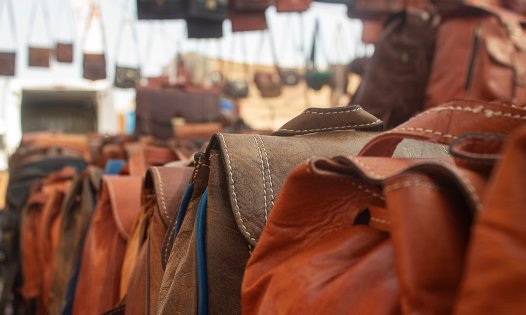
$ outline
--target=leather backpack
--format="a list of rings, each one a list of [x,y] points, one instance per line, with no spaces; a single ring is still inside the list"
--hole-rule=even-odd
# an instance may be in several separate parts
[[[243,314],[453,314],[518,313],[524,306],[523,293],[524,268],[522,260],[524,230],[522,222],[524,194],[514,189],[523,182],[524,160],[526,156],[524,120],[526,111],[512,106],[473,101],[457,101],[441,105],[423,113],[397,128],[376,137],[363,148],[358,157],[341,155],[333,158],[313,158],[301,164],[288,177],[269,217],[268,222],[248,263],[243,280],[242,300]],[[399,159],[390,157],[400,141],[407,138],[449,144],[452,157],[424,159]]]
[[[279,196],[285,176],[300,162],[313,155],[331,155],[342,154],[342,150],[349,154],[357,154],[360,148],[378,133],[369,131],[382,128],[382,122],[357,106],[336,108],[309,109],[285,125],[272,136],[218,134],[213,137],[205,153],[196,155],[194,174],[181,205],[174,229],[170,231],[162,249],[172,253],[162,259],[166,269],[162,280],[157,313],[162,314],[237,314],[241,312],[239,291],[246,263],[252,252],[266,223],[271,209]],[[446,155],[442,146],[404,146],[397,153],[403,156]]]
[[[434,46],[434,38],[437,22],[436,18],[424,11],[408,10],[393,17],[388,21],[376,46],[375,51],[367,67],[361,83],[351,101],[354,104],[361,104],[368,111],[384,121],[386,130],[392,128],[404,122],[423,108],[428,78],[431,70]]]
[[[161,264],[161,257],[165,257],[171,253],[162,249],[162,245],[169,227],[177,218],[178,209],[188,182],[191,178],[193,169],[189,167],[153,167],[149,169],[145,181],[143,195],[144,200],[141,219],[137,221],[132,234],[138,233],[138,245],[135,252],[136,260],[130,277],[125,300],[126,309],[124,314],[156,314],[156,307],[158,294],[164,271]]]
[[[526,104],[526,85],[524,68],[526,64],[526,17],[495,7],[478,5],[474,6],[463,7],[460,13],[470,15],[461,17],[451,16],[445,18],[439,25],[436,42],[436,49],[426,94],[426,108],[431,108],[445,101],[456,98],[475,99],[492,101],[513,102],[517,104]]]

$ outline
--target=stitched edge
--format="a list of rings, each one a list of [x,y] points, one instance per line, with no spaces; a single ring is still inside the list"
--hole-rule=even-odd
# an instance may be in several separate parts
[[[468,112],[476,114],[484,114],[488,118],[495,116],[498,117],[502,117],[516,119],[526,120],[526,116],[518,114],[505,113],[505,112],[488,109],[483,106],[478,106],[474,108],[469,107],[457,106],[445,106],[443,107],[438,107],[430,109],[417,115],[413,119],[432,113],[446,111],[455,111]],[[516,107],[512,106],[512,107],[523,110],[523,108]]]
[[[318,112],[307,110],[302,113],[303,114],[315,114],[322,115],[333,114],[337,114],[350,113],[362,110],[362,108],[356,108],[354,109],[346,110],[342,111],[330,112]]]
[[[363,163],[358,159],[356,159],[353,157],[349,157],[349,159],[353,162],[357,164],[363,169],[367,172],[374,177],[383,178],[381,177],[386,177],[386,175],[377,173],[374,171],[369,167]]]
[[[252,137],[256,145],[260,161],[260,169],[262,176],[263,181],[264,199],[264,212],[265,222],[267,222],[268,218],[268,212],[267,214],[268,209],[267,198],[267,193],[266,184],[265,171],[262,154],[257,140],[255,136],[253,135]]]
[[[388,193],[394,191],[412,187],[419,187],[433,190],[440,191],[440,187],[436,185],[418,180],[408,180],[393,184],[385,187],[384,189],[384,193]]]
[[[163,207],[163,211],[169,223],[170,224],[172,220],[171,219],[168,214],[164,194],[164,187],[163,183],[162,178],[158,169],[158,168],[155,167],[154,170],[154,174],[156,174],[155,176],[158,178],[159,182],[160,191],[161,203]]]
[[[398,131],[406,131],[413,132],[424,133],[428,134],[437,135],[446,138],[454,139],[458,138],[457,136],[450,134],[445,134],[441,132],[429,129],[417,128],[411,128],[407,127],[409,128],[397,128],[393,129],[390,133]]]
[[[364,124],[357,124],[342,126],[329,127],[325,128],[311,129],[302,130],[290,129],[279,129],[279,131],[298,132],[307,132],[324,131],[337,130],[342,129],[359,127],[375,125],[376,124],[381,123],[380,119],[375,121],[375,122]]]
[[[387,225],[391,225],[391,222],[387,220],[381,219],[375,217],[371,217],[370,220],[371,221],[372,221],[383,224]]]
[[[261,142],[267,166],[269,179],[271,195],[271,201],[272,207],[274,206],[275,198],[275,193],[273,188],[273,184],[272,173],[270,167],[269,160],[265,145],[263,140],[261,136],[260,135],[256,135],[259,139]]]
[[[236,193],[235,184],[233,176],[233,169],[230,156],[226,142],[222,133],[218,134],[224,146],[227,159],[226,158],[227,163],[227,167],[228,169],[231,182],[232,192],[234,203],[234,207],[241,225],[244,234],[250,238],[255,244],[256,240],[247,229],[247,228],[244,223],[241,215],[239,206]]]

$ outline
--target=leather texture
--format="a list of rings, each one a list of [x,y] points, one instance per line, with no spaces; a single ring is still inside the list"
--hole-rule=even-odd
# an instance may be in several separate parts
[[[308,134],[292,137],[217,134],[211,141],[205,154],[196,155],[194,174],[191,183],[191,196],[187,204],[183,203],[176,228],[171,230],[167,241],[174,239],[172,247],[165,247],[172,252],[166,260],[166,267],[159,295],[158,314],[184,314],[195,313],[226,314],[241,313],[239,292],[245,265],[267,221],[268,215],[280,193],[286,174],[300,162],[314,155],[356,154],[364,144],[380,133],[374,132],[356,131],[351,124],[369,118],[376,124],[382,124],[377,118],[354,112],[360,117],[354,120],[350,116],[345,130],[326,128]],[[338,120],[335,116],[349,114],[348,109],[326,109],[322,114],[301,114],[316,122],[300,117],[308,125],[315,126],[328,119]],[[420,149],[433,156],[448,156],[442,147],[433,146],[426,149],[412,145],[406,148],[403,144],[397,154],[406,155],[420,155]]]
[[[73,63],[74,55],[74,43],[58,42],[55,47],[55,51],[54,52],[56,61],[58,62],[65,63]]]
[[[145,180],[143,215],[144,220],[136,225],[135,230],[139,231],[140,242],[136,262],[132,272],[127,290],[126,303],[126,314],[156,314],[156,304],[162,278],[164,271],[161,264],[161,256],[170,254],[163,252],[162,245],[169,226],[177,216],[178,208],[187,185],[191,178],[193,169],[189,167],[151,167]]]
[[[351,104],[359,104],[367,111],[384,121],[386,130],[392,128],[404,122],[423,108],[425,100],[426,87],[431,68],[434,45],[434,36],[437,20],[426,11],[408,10],[391,18],[386,24],[376,46],[375,51],[367,67],[365,74],[359,87],[352,99]]]
[[[83,53],[83,78],[94,81],[106,79],[107,76],[106,71],[106,58],[104,54],[99,54]]]
[[[87,234],[83,250],[81,263],[74,300],[73,309],[73,314],[100,314],[113,308],[120,300],[121,271],[127,243],[135,221],[140,212],[141,198],[141,176],[103,176],[103,184],[101,194],[90,225]]]
[[[475,99],[493,101],[512,102],[516,104],[526,104],[525,87],[522,77],[522,69],[526,63],[526,35],[525,28],[520,24],[526,22],[525,18],[509,11],[504,13],[494,8],[486,8],[472,7],[471,12],[471,17],[451,17],[443,20],[437,32],[436,49],[426,95],[426,108],[430,108],[454,98]]]
[[[51,49],[49,48],[29,47],[28,56],[28,65],[31,67],[40,67],[49,68],[50,66],[51,53]]]
[[[520,171],[520,161],[509,158],[511,150],[516,159],[522,152],[516,149],[518,136],[510,136],[509,145],[513,148],[499,156],[502,138],[493,134],[508,135],[524,125],[524,115],[512,114],[513,107],[501,105],[500,109],[506,120],[493,116],[477,116],[479,123],[469,131],[484,133],[456,140],[456,150],[464,154],[453,159],[403,159],[391,158],[388,150],[366,157],[343,156],[332,158],[313,158],[297,167],[287,178],[245,271],[242,290],[243,314],[452,314],[455,310],[460,314],[505,313],[518,312],[523,301],[503,292],[502,288],[517,288],[517,294],[521,293],[520,276],[523,268],[488,267],[487,262],[514,262],[510,266],[521,266],[508,256],[489,250],[488,241],[480,242],[479,248],[472,248],[478,238],[472,232],[481,226],[481,218],[488,214],[485,209],[492,198],[509,201],[494,218],[504,223],[502,211],[519,205],[523,194],[517,191],[508,191],[510,195],[491,192],[491,186],[496,185],[499,172],[480,171],[479,162],[493,166],[499,157],[509,170]],[[492,253],[487,261],[475,256],[471,262],[482,267],[469,277],[474,268],[464,268],[471,254]],[[455,119],[471,115],[461,111],[448,113],[449,120],[439,118],[437,123],[448,125]],[[509,254],[517,254],[514,241],[494,245]],[[496,228],[493,221],[490,229],[498,234],[501,241],[511,225]],[[497,287],[486,280],[504,281],[511,279],[510,286]],[[426,139],[446,144],[450,142],[437,134]],[[504,303],[495,304],[495,296],[502,296]],[[508,272],[511,277],[499,277],[495,273]],[[520,146],[524,147],[525,129],[521,131],[522,141]],[[485,291],[487,300],[480,299]],[[510,180],[502,187],[510,187]],[[431,111],[425,115],[437,115]]]

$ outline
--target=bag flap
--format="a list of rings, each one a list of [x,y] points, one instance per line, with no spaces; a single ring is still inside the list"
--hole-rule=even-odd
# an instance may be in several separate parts
[[[139,176],[114,176],[108,175],[103,177],[103,181],[105,186],[108,191],[110,199],[112,212],[115,222],[123,239],[127,240],[132,229],[136,219],[140,212],[141,208],[141,200],[142,178]]]
[[[151,167],[148,172],[146,182],[153,185],[157,207],[165,226],[169,226],[176,216],[175,212],[179,210],[179,204],[190,180],[193,173],[193,167]]]
[[[515,47],[509,39],[495,36],[489,36],[485,38],[485,46],[488,53],[492,58],[496,62],[502,65],[511,67],[513,64],[513,56],[515,52]]]

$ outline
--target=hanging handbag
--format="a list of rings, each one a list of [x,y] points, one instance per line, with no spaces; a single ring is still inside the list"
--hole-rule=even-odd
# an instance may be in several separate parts
[[[313,0],[276,0],[275,3],[276,8],[277,12],[283,13],[290,12],[302,12],[306,11],[310,8],[312,1]]]
[[[83,52],[83,78],[94,81],[106,79],[107,76],[106,71],[106,58],[104,50],[106,45],[105,32],[102,16],[100,13],[100,8],[96,4],[92,4],[90,8],[90,13],[87,22],[83,42],[84,47],[89,33],[91,29],[94,19],[98,19],[100,24],[100,29],[102,36],[102,41],[103,49],[102,53],[93,53]]]
[[[223,35],[223,21],[214,21],[205,19],[195,18],[186,18],[187,32],[187,38],[192,39],[206,39],[221,38]]]
[[[119,35],[117,40],[116,57],[118,60],[121,45],[121,41],[123,37],[124,28],[128,25],[132,32],[133,41],[134,41],[138,67],[130,67],[119,65],[119,61],[116,59],[114,86],[118,88],[135,88],[141,79],[141,75],[138,38],[135,23],[134,21],[126,17],[124,17],[120,28]]]
[[[16,70],[16,48],[12,51],[0,51],[0,76],[15,76]],[[15,48],[16,46],[16,40],[17,36],[16,31],[16,26],[14,18],[13,8],[11,0],[2,0],[0,3],[0,16],[2,16],[4,7],[7,11],[7,15],[9,20],[12,36],[14,43]]]
[[[231,0],[232,2],[232,8],[237,11],[243,12],[258,11],[262,11],[264,12],[267,8],[273,4],[273,2],[269,0]]]
[[[242,11],[238,11],[233,9],[231,4],[229,15],[232,27],[232,32],[258,31],[269,29],[266,18],[265,11],[252,11],[248,12]]]
[[[272,52],[274,60],[280,80],[281,84],[287,86],[296,86],[302,80],[302,76],[297,69],[289,68],[284,68],[279,65],[277,53],[275,45],[272,45]],[[302,55],[301,59],[303,63],[303,56],[304,55],[303,48],[303,40],[302,36],[290,36],[288,39],[287,36],[283,36],[284,41],[281,46],[282,49],[287,46],[287,42],[293,42],[289,39],[294,38],[300,38],[300,47],[299,51]],[[291,22],[292,17],[288,16],[287,21],[286,29],[291,30],[293,29]],[[300,14],[300,28],[303,21]]]
[[[280,81],[278,73],[270,71],[256,71],[254,75],[254,82],[260,93],[260,96],[264,98],[269,98],[278,97],[281,95],[282,85]],[[261,33],[260,45],[258,51],[260,57],[264,50],[265,33],[267,33],[270,43],[270,47],[274,60],[274,64],[276,64],[274,49],[274,45],[271,32],[270,30]]]
[[[391,132],[386,132],[370,141],[361,151],[358,157],[340,155],[334,158],[313,158],[296,167],[287,178],[248,263],[243,277],[242,302],[244,314],[337,314],[346,313],[367,314],[519,314],[525,306],[522,297],[524,293],[524,194],[520,188],[524,184],[525,146],[526,131],[523,125],[524,110],[506,105],[474,101],[454,101],[425,112]],[[405,138],[449,145],[453,158],[391,158],[393,151]],[[505,146],[503,160],[498,162],[505,139],[509,141]]]
[[[307,70],[305,75],[305,79],[307,83],[308,87],[316,91],[321,90],[325,85],[329,85],[331,81],[332,77],[332,73],[327,70],[323,71],[318,69],[316,65],[316,61],[317,53],[319,49],[319,44],[317,43],[319,40],[320,27],[320,23],[318,19],[315,21],[315,26],[313,34],[312,47],[310,57],[307,64]]]
[[[399,13],[407,9],[412,8],[423,10],[428,10],[430,5],[428,0],[351,0],[346,2],[348,9],[348,15],[350,18],[367,19],[389,18],[391,15]],[[457,0],[451,1],[439,1],[444,3],[453,2]]]
[[[29,67],[36,67],[49,68],[52,51],[52,49],[48,47],[33,47],[29,43],[28,54],[28,63]],[[31,10],[30,19],[28,42],[31,40],[31,35],[33,31],[35,22],[37,19],[39,4],[40,2],[42,6],[42,13],[44,17],[45,27],[49,37],[51,33],[49,27],[49,13],[47,9],[46,1],[34,0],[33,5]]]
[[[208,21],[213,21],[217,22],[225,20],[228,16],[228,0],[190,0],[188,4],[188,11],[187,18],[194,19],[198,19]]]
[[[67,40],[61,39],[56,42],[54,53],[56,61],[62,63],[73,63],[74,57],[74,39],[72,38],[71,40]],[[68,10],[69,16],[72,20],[72,23],[68,27],[68,31],[74,32],[75,23],[72,9],[69,1],[62,1],[66,3],[61,3],[59,10],[60,10],[59,17],[61,12],[62,13],[64,9],[64,6],[66,6]],[[60,29],[57,31],[60,32]]]
[[[237,99],[246,98],[249,94],[249,85],[246,79],[248,76],[249,70],[249,66],[245,59],[243,62],[243,71],[244,79],[229,79],[228,76],[229,76],[228,71],[225,73],[226,77],[226,81],[224,86],[223,91],[226,95],[232,98]],[[235,47],[236,37],[241,41],[241,46],[243,53],[243,58],[246,58],[246,47],[243,39],[241,34],[237,34],[232,36],[232,53],[236,52],[235,51]]]
[[[183,19],[185,16],[185,12],[184,1],[180,0],[136,0],[137,8],[137,15],[139,20],[160,20],[179,19]]]

